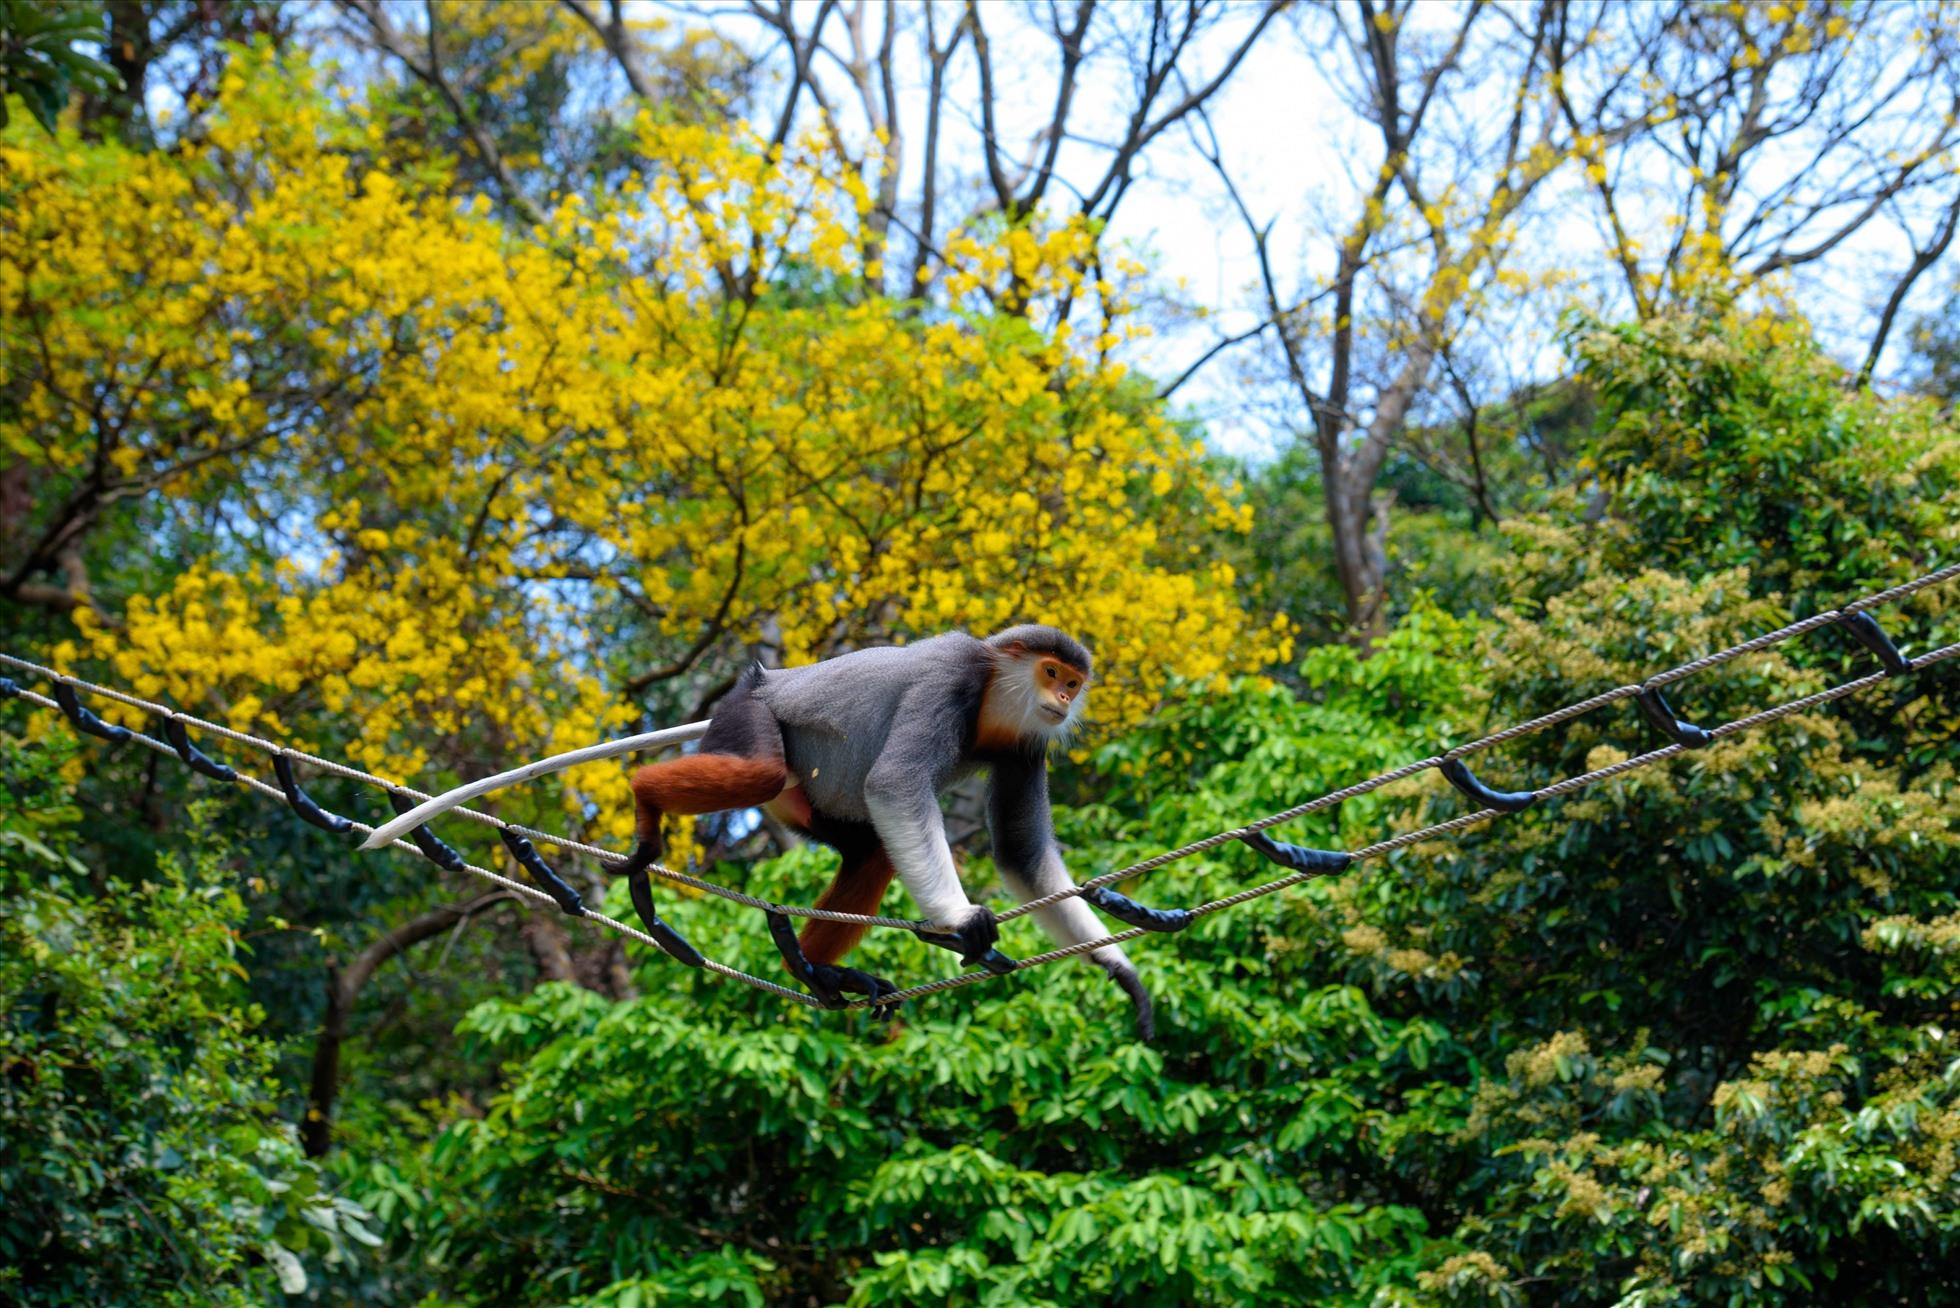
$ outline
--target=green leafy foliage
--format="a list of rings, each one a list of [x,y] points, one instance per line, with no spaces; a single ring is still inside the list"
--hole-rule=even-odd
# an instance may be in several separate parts
[[[1446,840],[1247,904],[1132,948],[1159,1003],[1159,1043],[1140,1046],[1125,1002],[1096,968],[1064,964],[918,1001],[893,1018],[818,1014],[635,950],[638,999],[547,983],[524,992],[528,964],[473,930],[378,976],[358,1020],[329,1174],[299,1160],[267,1086],[275,1052],[291,1082],[308,1048],[303,997],[318,983],[315,937],[278,928],[315,900],[312,921],[335,949],[361,938],[340,924],[440,887],[407,890],[243,795],[176,817],[175,840],[128,818],[129,760],[71,789],[61,754],[7,740],[0,814],[0,1291],[37,1302],[263,1302],[303,1276],[324,1301],[608,1307],[670,1304],[1889,1304],[1938,1300],[1960,1255],[1960,664],[1950,662]],[[1316,647],[1285,675],[1174,692],[1148,722],[1057,764],[1058,823],[1076,877],[1095,875],[1839,604],[1952,559],[1960,529],[1960,443],[1933,407],[1859,395],[1789,326],[1662,319],[1635,328],[1576,322],[1571,336],[1601,430],[1581,487],[1546,491],[1541,510],[1466,539],[1444,512],[1411,536],[1435,592],[1405,586],[1397,626],[1364,658],[1344,644]],[[1709,669],[1668,688],[1676,710],[1709,725],[1794,699],[1872,667],[1869,654],[1828,629]],[[1610,707],[1477,756],[1479,774],[1501,787],[1537,786],[1653,748],[1627,705]],[[1463,811],[1463,800],[1427,774],[1282,828],[1283,837],[1345,849]],[[721,901],[662,891],[663,909],[710,957],[775,976],[779,964],[758,919]],[[1196,903],[1277,875],[1233,844],[1140,877],[1125,888],[1161,905]],[[716,877],[807,903],[827,881],[833,856],[804,849]],[[1960,638],[1955,588],[1929,590],[1879,613],[1910,651]],[[874,932],[854,962],[905,980],[949,975],[950,957],[898,933]],[[242,950],[235,861],[279,883],[260,954]],[[295,1037],[276,1052],[243,997],[241,972],[283,998]],[[1005,905],[983,856],[967,881]],[[318,782],[319,793],[347,809],[373,802]],[[1042,946],[1025,921],[1005,948]]]
[[[1427,1288],[1467,1302],[1897,1302],[1938,1281],[1960,1234],[1954,1175],[1960,1067],[1945,960],[1960,842],[1953,826],[1960,679],[1942,663],[1897,686],[1807,713],[1413,855],[1411,891],[1369,922],[1385,942],[1463,958],[1482,980],[1466,1003],[1435,1015],[1456,1031],[1489,1030],[1480,1061],[1491,1070],[1458,1141],[1477,1158],[1459,1254],[1424,1277]],[[1518,526],[1506,579],[1512,600],[1488,635],[1485,689],[1507,719],[1616,686],[1950,560],[1960,501],[1960,445],[1926,406],[1886,404],[1839,389],[1834,369],[1808,345],[1667,321],[1577,336],[1578,352],[1608,406],[1600,459],[1614,512],[1591,527],[1577,511]],[[1712,725],[1869,671],[1869,656],[1827,630],[1701,673],[1668,689],[1682,714]],[[1501,783],[1541,784],[1645,749],[1632,713],[1601,711],[1504,748],[1484,766]],[[1881,611],[1886,626],[1922,649],[1960,635],[1951,591],[1941,588]]]
[[[105,32],[101,5],[83,0],[0,0],[0,130],[9,122],[8,98],[18,95],[39,124],[51,133],[73,90],[105,90],[119,84],[115,72],[99,60],[74,48],[78,44],[102,42]]]
[[[0,801],[0,1268],[0,1298],[20,1304],[255,1304],[308,1285],[307,1265],[344,1260],[353,1244],[374,1243],[359,1207],[324,1190],[320,1172],[300,1157],[294,1132],[272,1110],[272,1043],[253,1033],[258,1014],[241,999],[245,974],[235,927],[245,913],[215,845],[186,860],[166,857],[151,878],[104,878],[94,894],[70,849],[78,814],[59,775],[60,756],[0,735],[0,767],[9,782]]]
[[[1572,347],[1606,405],[1596,460],[1614,510],[1585,548],[1596,554],[1595,569],[1622,576],[1651,566],[1690,574],[1746,566],[1752,593],[1781,592],[1800,616],[1920,564],[1952,560],[1960,541],[1960,518],[1952,511],[1960,485],[1960,437],[1929,401],[1895,401],[1845,389],[1843,369],[1785,324],[1746,324],[1720,332],[1686,316],[1612,328],[1582,319],[1570,323]]]

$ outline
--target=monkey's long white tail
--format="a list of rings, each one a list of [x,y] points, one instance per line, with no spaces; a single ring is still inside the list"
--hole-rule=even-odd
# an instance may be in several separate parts
[[[573,750],[539,760],[472,782],[438,795],[379,826],[359,846],[365,850],[380,849],[436,817],[481,796],[575,766],[699,738],[706,732],[708,724],[705,720]]]

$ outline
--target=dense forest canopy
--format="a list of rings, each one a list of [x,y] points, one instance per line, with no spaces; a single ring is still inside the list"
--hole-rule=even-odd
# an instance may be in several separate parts
[[[429,790],[607,737],[702,717],[743,671],[1032,618],[1081,635],[1099,664],[1088,726],[1053,761],[1060,837],[1078,879],[1202,838],[1952,563],[1960,550],[1951,242],[1960,217],[1958,28],[1945,4],[1779,3],[808,5],[7,0],[0,25],[0,650]],[[1131,945],[1158,1002],[1160,1039],[1144,1046],[1102,973],[1069,962],[869,1013],[798,1008],[394,852],[362,854],[267,799],[0,699],[0,1295],[27,1303],[1113,1303],[1592,1304],[1941,1301],[1960,1253],[1960,660],[1948,660],[1651,767]],[[1865,647],[1829,626],[1670,685],[1689,721],[1736,719],[1872,671]],[[815,899],[837,858],[752,811],[669,824],[675,865],[794,904]],[[1244,109],[1298,81],[1355,142],[1349,168],[1308,196],[1264,186]],[[1652,730],[1622,702],[1478,755],[1492,785],[1531,789],[1653,749]],[[495,814],[621,850],[632,833],[623,759],[496,794]],[[1277,828],[1288,841],[1350,850],[1466,811],[1432,770]],[[1204,205],[1245,283],[1215,303],[1178,284],[1137,216],[1174,191]],[[759,913],[668,888],[662,910],[711,958],[782,977]],[[1151,904],[1188,905],[1267,880],[1271,868],[1229,843],[1128,884]],[[1942,585],[1877,611],[1909,654],[1960,640],[1960,586]],[[968,893],[1005,908],[976,788],[944,797]],[[952,975],[957,961],[902,932],[876,931],[860,956],[903,982]],[[597,862],[547,845],[548,860],[615,917],[632,912]],[[322,805],[377,822],[382,795],[303,768]],[[442,828],[471,861],[521,875],[488,830]],[[1213,433],[1254,421],[1272,437],[1259,458],[1228,456]],[[257,776],[267,763],[211,733],[197,743]],[[109,721],[154,731],[146,713],[92,697]]]

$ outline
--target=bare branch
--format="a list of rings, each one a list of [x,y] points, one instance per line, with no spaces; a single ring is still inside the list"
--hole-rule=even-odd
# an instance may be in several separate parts
[[[1955,194],[1929,246],[1915,249],[1912,261],[1889,295],[1858,376],[1859,385],[1868,386],[1878,361],[1883,352],[1897,316],[1914,283],[1947,252],[1960,225],[1960,194]]]
[[[1168,399],[1179,389],[1218,355],[1235,346],[1262,335],[1276,324],[1276,318],[1268,317],[1246,331],[1223,337],[1207,349],[1172,381],[1160,388],[1156,395],[1159,400]]]
[[[938,155],[947,66],[968,31],[964,21],[957,25],[943,50],[936,43],[934,8],[929,4],[924,7],[929,75],[927,93],[925,138],[920,187],[920,217],[917,231],[913,233],[916,249],[910,276],[902,294],[909,296],[918,294],[925,284],[927,259],[937,253],[933,250],[938,194]]]
[[[492,136],[444,72],[440,60],[437,16],[432,0],[425,0],[426,58],[418,59],[411,49],[405,35],[395,28],[378,0],[336,0],[341,8],[364,19],[377,45],[442,97],[486,168],[491,172],[507,204],[528,222],[539,225],[545,220],[542,211],[523,193]]]
[[[1146,69],[1146,82],[1123,138],[1102,179],[1090,190],[1080,206],[1083,213],[1108,216],[1114,199],[1128,183],[1131,165],[1139,153],[1158,135],[1205,105],[1229,80],[1273,20],[1288,7],[1292,0],[1266,0],[1254,25],[1228,55],[1219,71],[1153,120],[1148,118],[1150,108],[1192,33],[1193,20],[1165,60],[1154,71]]]
[[[581,0],[561,0],[562,4],[584,22],[598,37],[621,71],[634,95],[642,99],[652,99],[653,92],[630,47],[622,10],[622,0],[608,0],[609,10],[608,20],[602,23],[590,6]]]
[[[1056,98],[1046,131],[1047,150],[1018,206],[1023,213],[1038,207],[1051,181],[1075,93],[1077,74],[1084,55],[1084,39],[1095,9],[1095,0],[1078,0],[1074,25],[1065,32],[1056,24],[1053,30],[1061,49],[1061,61]]]
[[[518,898],[513,891],[500,889],[462,902],[435,907],[383,933],[345,966],[329,966],[326,1011],[315,1047],[308,1096],[308,1110],[299,1130],[306,1153],[311,1157],[321,1157],[331,1148],[332,1114],[338,1087],[340,1050],[347,1036],[350,1016],[362,990],[379,967],[410,948],[459,925],[490,908]]]
[[[964,24],[972,38],[980,84],[983,158],[998,208],[1012,217],[1014,211],[1013,186],[1002,167],[995,118],[995,93],[991,50],[976,0],[967,0]]]

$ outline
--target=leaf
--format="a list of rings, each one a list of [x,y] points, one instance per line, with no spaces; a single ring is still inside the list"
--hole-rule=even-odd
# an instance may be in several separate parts
[[[294,1295],[305,1293],[308,1287],[308,1278],[301,1260],[291,1251],[276,1243],[267,1243],[263,1251],[267,1260],[274,1269],[281,1289],[285,1294]]]

